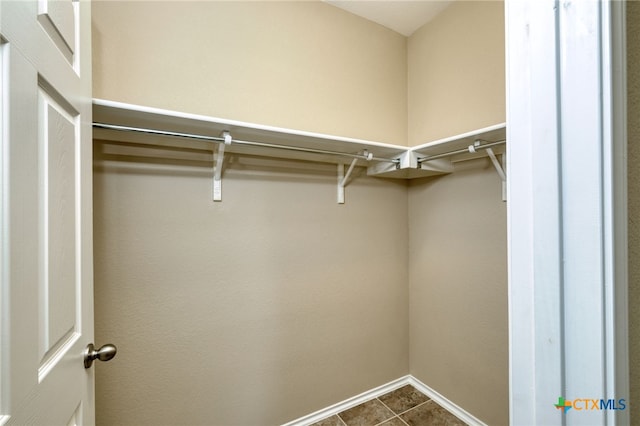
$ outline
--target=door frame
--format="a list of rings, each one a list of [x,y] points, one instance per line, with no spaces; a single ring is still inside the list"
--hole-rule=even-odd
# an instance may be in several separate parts
[[[620,409],[620,400],[629,398],[627,287],[626,88],[625,5],[623,1],[594,1],[576,2],[507,0],[505,7],[507,71],[508,207],[510,402],[510,424],[629,424],[629,409]],[[569,402],[584,399],[615,400],[618,410],[579,410],[584,406],[576,403],[573,410],[553,407],[560,403],[559,397]]]

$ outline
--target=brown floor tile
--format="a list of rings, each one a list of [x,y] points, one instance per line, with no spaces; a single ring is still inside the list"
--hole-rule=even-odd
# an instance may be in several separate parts
[[[395,416],[394,414],[377,399],[373,399],[338,414],[347,426],[371,426],[376,425]]]
[[[466,424],[431,400],[408,411],[399,417],[410,426],[466,426]]]
[[[344,426],[344,424],[337,415],[336,415],[329,417],[313,424],[310,426]]]
[[[393,418],[389,420],[384,422],[377,426],[407,426],[401,419],[397,417],[393,417]]]
[[[395,413],[398,414],[402,413],[430,399],[427,396],[423,394],[410,385],[407,385],[379,397],[380,400]]]

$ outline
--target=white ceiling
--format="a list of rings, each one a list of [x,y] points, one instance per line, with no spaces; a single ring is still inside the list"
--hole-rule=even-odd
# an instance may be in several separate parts
[[[375,22],[406,36],[410,36],[412,33],[434,17],[445,8],[454,0],[348,0],[324,0],[328,3],[369,20]]]

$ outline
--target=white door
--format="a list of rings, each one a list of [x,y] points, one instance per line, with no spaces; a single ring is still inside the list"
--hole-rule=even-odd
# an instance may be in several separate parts
[[[0,0],[0,171],[1,203],[0,324],[1,336],[0,423],[66,425],[94,423],[94,369],[84,369],[82,352],[93,339],[92,184],[90,2],[66,0]]]

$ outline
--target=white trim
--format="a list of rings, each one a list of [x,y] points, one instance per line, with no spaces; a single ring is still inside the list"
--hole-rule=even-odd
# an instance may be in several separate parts
[[[626,207],[624,164],[625,141],[624,98],[623,21],[616,1],[587,2],[515,1],[506,2],[507,76],[507,136],[511,143],[508,152],[508,203],[510,358],[510,424],[625,424],[626,412],[591,410],[578,413],[552,409],[558,398],[628,399],[628,369],[625,362],[627,319],[621,309],[626,292]]]
[[[471,426],[486,426],[488,425],[465,410],[442,395],[435,390],[426,385],[411,375],[409,377],[408,383],[415,387],[415,388],[429,397],[436,403],[464,422]]]
[[[8,216],[9,212],[9,183],[8,178],[9,171],[8,120],[9,90],[8,80],[9,74],[7,55],[9,51],[4,41],[0,35],[0,347],[6,348],[9,342],[6,327],[6,320],[8,316],[8,302],[9,268],[10,262],[8,245],[10,229]],[[7,353],[0,350],[0,425],[5,424],[10,416],[2,415],[7,410],[6,397],[6,390],[9,386],[7,377],[8,377]]]
[[[563,396],[562,287],[562,265],[559,243],[561,234],[559,212],[562,195],[560,189],[557,119],[558,115],[556,32],[556,4],[552,1],[507,1],[505,5],[507,72],[507,139],[518,141],[507,152],[507,198],[509,311],[509,334],[510,424],[562,424],[562,413],[553,408],[554,399]]]
[[[611,90],[611,105],[607,107],[611,117],[610,126],[607,130],[612,139],[611,150],[604,155],[611,155],[610,163],[611,169],[605,171],[611,174],[608,184],[612,186],[607,202],[608,208],[606,212],[613,227],[608,230],[613,239],[613,250],[608,266],[613,269],[614,284],[609,294],[609,306],[608,329],[614,329],[616,334],[607,336],[612,341],[608,342],[616,351],[609,367],[614,369],[608,372],[609,377],[614,377],[614,381],[609,381],[607,391],[609,395],[629,396],[628,304],[628,242],[627,159],[627,81],[626,2],[615,2],[611,3],[608,22],[610,22],[610,39],[606,42],[611,48],[610,54]],[[614,412],[618,424],[630,424],[630,410]]]
[[[436,403],[469,425],[474,426],[486,426],[486,424],[451,401],[411,375],[407,375],[375,388],[364,392],[360,394],[289,422],[281,426],[308,426],[356,406],[362,403],[378,397],[409,384],[427,396]]]
[[[409,383],[409,378],[412,376],[407,375],[370,390],[364,392],[360,394],[342,401],[335,404],[299,418],[282,425],[283,426],[307,426],[337,414],[343,411],[356,406],[371,399],[376,398],[401,387]]]

